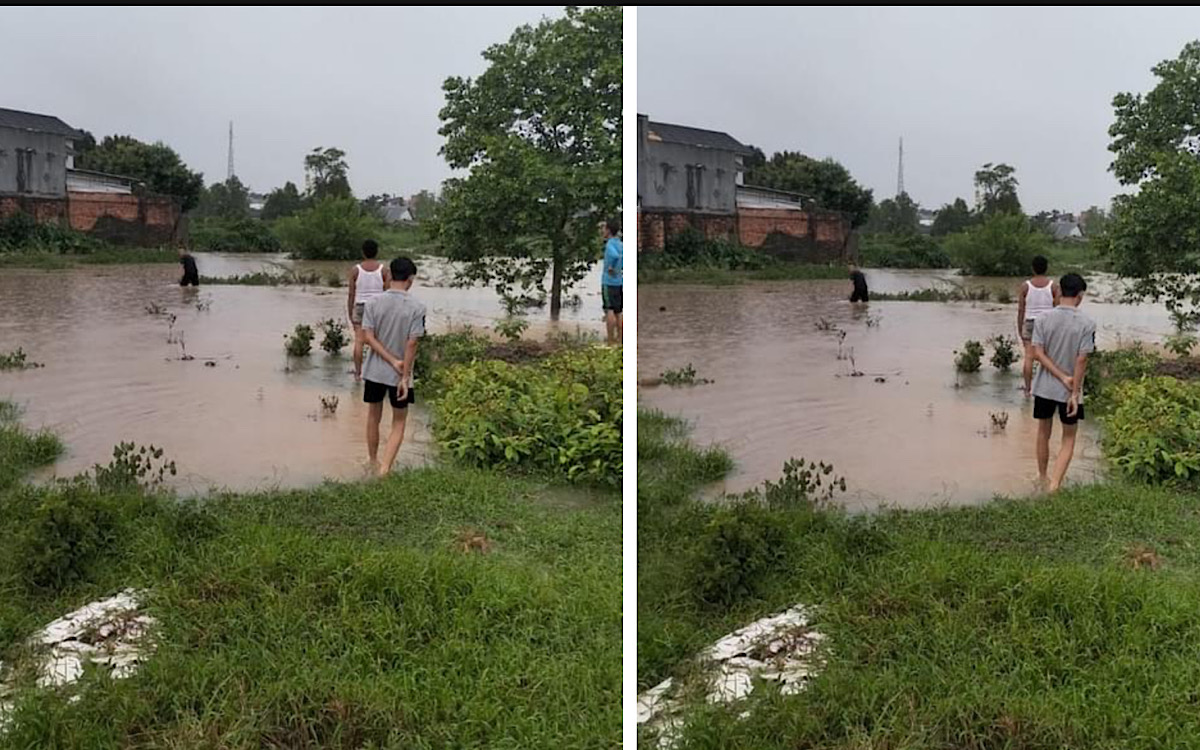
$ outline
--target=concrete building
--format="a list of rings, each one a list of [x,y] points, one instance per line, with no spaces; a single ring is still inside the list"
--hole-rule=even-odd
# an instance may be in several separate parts
[[[657,209],[732,214],[736,211],[736,190],[743,181],[743,157],[750,154],[751,150],[726,133],[717,131],[650,121],[646,115],[638,115],[638,204],[649,210]]]
[[[82,136],[81,132],[71,127],[56,117],[8,109],[0,108],[0,194],[41,198],[65,198],[67,190],[67,170],[73,167],[74,141]]]
[[[701,232],[708,238],[728,240],[785,258],[824,262],[844,260],[854,255],[849,219],[842,213],[819,209],[808,196],[744,184],[744,158],[754,151],[725,132],[650,121],[647,115],[638,114],[638,250],[660,251],[672,236],[689,229]]]
[[[147,194],[143,185],[128,177],[74,169],[75,141],[84,134],[53,116],[0,108],[0,219],[19,213],[26,214],[41,222],[53,222],[118,243],[145,245],[158,245],[178,241],[182,234],[180,207],[173,197]]]

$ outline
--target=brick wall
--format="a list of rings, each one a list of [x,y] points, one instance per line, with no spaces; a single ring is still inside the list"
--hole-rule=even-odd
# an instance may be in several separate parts
[[[809,262],[839,262],[854,258],[856,254],[849,220],[843,214],[832,211],[809,210],[803,211],[768,208],[741,208],[736,215],[641,210],[637,219],[637,241],[639,251],[657,251],[662,249],[667,238],[689,227],[699,229],[707,238],[732,240],[750,248],[756,248],[785,259]]]
[[[25,213],[30,215],[40,222],[65,221],[66,215],[66,201],[60,198],[45,198],[25,196],[0,196],[0,218],[5,218],[17,213]]]
[[[116,243],[150,246],[173,243],[179,238],[180,212],[176,203],[169,197],[116,194],[71,192],[68,199],[70,227],[78,231],[87,232]]]

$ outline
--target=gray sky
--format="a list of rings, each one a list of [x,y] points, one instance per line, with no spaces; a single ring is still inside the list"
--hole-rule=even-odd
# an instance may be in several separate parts
[[[1145,91],[1154,84],[1150,66],[1177,55],[1188,40],[1200,37],[1200,8],[890,8],[690,7],[686,9],[641,6],[638,15],[638,110],[656,120],[722,130],[769,153],[787,149],[839,160],[880,199],[895,195],[898,139],[904,137],[906,191],[924,206],[935,208],[959,196],[973,202],[973,172],[985,162],[1006,162],[1016,167],[1021,201],[1029,211],[1056,208],[1075,212],[1094,204],[1105,206],[1120,187],[1107,171],[1112,96],[1119,91]]]
[[[522,7],[278,7],[262,8],[0,8],[0,28],[6,29],[0,47],[0,106],[52,114],[99,137],[120,133],[172,145],[191,168],[204,172],[207,183],[226,179],[228,122],[234,120],[236,173],[255,190],[266,191],[290,179],[303,187],[303,155],[316,146],[336,146],[348,152],[351,185],[358,196],[386,192],[408,195],[422,189],[436,189],[450,172],[437,152],[442,143],[437,115],[443,103],[441,84],[448,75],[476,76],[485,69],[481,53],[490,44],[506,40],[517,26],[560,14],[562,6]]]

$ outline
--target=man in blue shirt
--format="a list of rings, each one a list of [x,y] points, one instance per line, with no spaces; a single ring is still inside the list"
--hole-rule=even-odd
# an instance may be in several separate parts
[[[618,219],[609,219],[605,224],[604,230],[605,246],[603,268],[602,290],[603,308],[605,312],[608,342],[611,346],[621,343],[623,332],[623,321],[622,317],[623,303],[623,244],[618,236],[621,227]]]

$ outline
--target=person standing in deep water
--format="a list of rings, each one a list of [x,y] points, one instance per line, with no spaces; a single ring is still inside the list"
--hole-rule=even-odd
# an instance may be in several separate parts
[[[178,250],[179,254],[179,260],[183,268],[183,275],[180,281],[180,286],[199,286],[200,282],[197,265],[195,259],[182,245]]]
[[[849,277],[853,284],[853,290],[850,299],[851,303],[860,302],[865,303],[869,301],[869,293],[865,276],[859,268],[852,262],[849,266]]]

